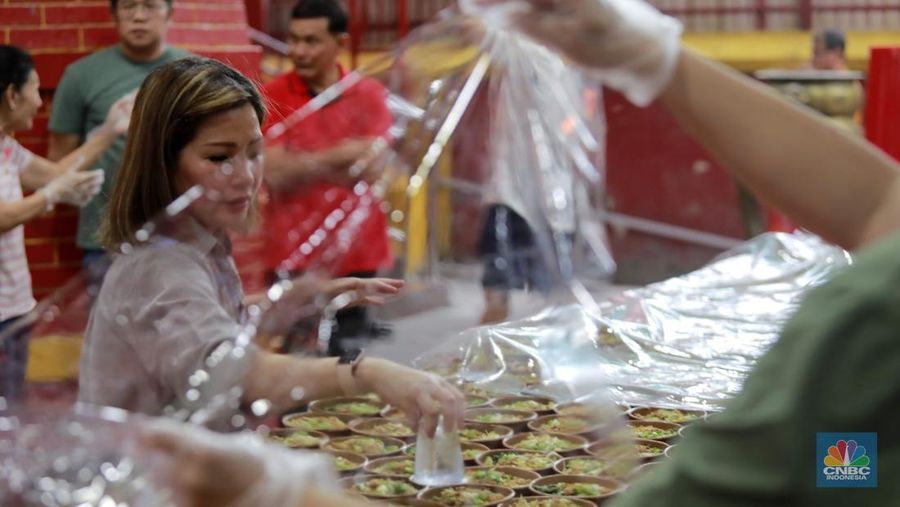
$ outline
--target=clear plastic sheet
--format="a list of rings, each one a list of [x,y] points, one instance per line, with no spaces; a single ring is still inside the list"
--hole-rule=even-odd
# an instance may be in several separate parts
[[[853,262],[849,253],[810,234],[799,232],[793,234],[767,233],[723,254],[701,270],[642,288],[628,290],[606,300],[599,300],[594,310],[575,305],[551,308],[525,320],[465,331],[460,337],[417,360],[416,365],[462,381],[539,394],[557,394],[561,388],[575,399],[596,393],[591,382],[600,379],[611,388],[604,391],[615,404],[715,411],[740,390],[747,373],[777,339],[782,327],[801,303],[807,291],[828,281],[834,273]],[[582,379],[587,388],[579,391]]]
[[[416,223],[443,221],[444,230],[455,227],[473,244],[487,231],[500,245],[488,260],[507,290],[538,289],[543,293],[571,292],[591,303],[579,277],[608,275],[614,267],[595,209],[603,190],[603,122],[599,89],[569,69],[559,57],[512,34],[476,26],[450,10],[434,23],[420,28],[382,59],[344,79],[297,111],[267,125],[266,140],[297,161],[350,140],[338,163],[312,156],[307,168],[326,172],[331,189],[313,192],[323,201],[312,209],[279,200],[274,183],[260,194],[261,221],[256,232],[233,231],[234,243],[259,241],[264,247],[252,261],[262,263],[271,284],[260,295],[245,292],[232,263],[228,239],[202,221],[243,214],[245,196],[235,178],[259,170],[259,157],[231,154],[224,163],[211,155],[196,163],[192,185],[98,264],[113,264],[103,283],[91,271],[76,278],[3,334],[28,336],[34,364],[55,367],[30,372],[23,392],[2,403],[12,418],[39,413],[38,431],[58,431],[54,423],[82,417],[72,407],[108,406],[230,431],[280,425],[281,413],[312,402],[303,386],[273,377],[254,400],[248,396],[248,379],[262,377],[256,358],[274,348],[309,357],[332,352],[337,332],[346,343],[356,333],[339,328],[340,311],[378,296],[365,289],[335,287],[332,280],[359,270],[397,273],[409,281],[436,277],[438,262],[456,254],[438,247],[445,240],[433,229],[416,230]],[[629,438],[621,432],[622,410],[600,395],[606,383],[602,377],[581,375],[577,360],[584,343],[573,337],[571,348],[543,358],[540,367],[556,402],[581,402],[594,425],[581,446],[599,442],[613,450]],[[53,460],[83,455],[88,471],[78,478],[89,485],[102,471],[107,446],[111,453],[130,452],[131,436],[104,439],[106,425],[98,423],[50,450],[43,462],[22,461],[10,470],[33,480]],[[482,211],[501,203],[521,218],[517,226],[509,212],[483,228],[446,198],[461,186]],[[353,257],[376,250],[369,238],[384,233],[400,239],[405,266],[394,266],[390,254],[375,257],[375,266]],[[371,108],[345,107],[341,115],[324,119],[330,108],[361,94],[366,100],[381,97],[388,112],[387,123],[372,122]],[[345,128],[367,124],[371,129],[306,145],[296,141],[337,124]],[[617,452],[617,459],[635,464],[633,448]],[[487,117],[477,116],[476,97],[489,104]],[[504,385],[494,396],[521,393],[514,385]],[[511,239],[526,230],[531,239],[525,246]],[[410,254],[414,240],[428,253]],[[4,353],[4,369],[19,359]],[[524,375],[531,371],[530,361],[517,366]],[[147,155],[172,148],[147,146]],[[522,248],[530,251],[527,260],[514,256]],[[14,441],[23,427],[10,430]]]
[[[166,507],[177,505],[208,505],[212,498],[222,507],[241,507],[254,505],[297,505],[308,485],[313,483],[321,491],[334,490],[336,481],[323,454],[295,453],[252,434],[220,435],[196,426],[158,420],[113,409],[78,405],[71,409],[61,407],[0,412],[0,504],[12,507],[46,507],[105,506]]]
[[[518,35],[495,26],[480,24],[451,9],[407,37],[380,59],[346,75],[341,81],[295,111],[275,103],[275,122],[267,127],[267,143],[330,174],[321,190],[326,211],[317,220],[302,213],[303,190],[290,185],[270,187],[268,205],[277,227],[264,227],[266,239],[280,244],[269,263],[283,280],[298,271],[313,270],[338,275],[390,265],[376,263],[382,239],[373,229],[380,213],[386,210],[388,234],[399,241],[404,279],[435,278],[442,255],[473,255],[453,250],[444,234],[459,230],[465,244],[476,245],[493,283],[548,292],[573,290],[581,296],[579,276],[607,277],[615,268],[595,206],[600,202],[604,179],[603,145],[605,134],[600,88],[566,65],[560,57]],[[355,146],[359,154],[351,164],[321,162],[357,141],[368,141]],[[471,223],[471,207],[478,206],[478,224]],[[351,182],[352,192],[333,189]],[[358,252],[365,243],[371,257]],[[380,93],[385,103],[372,106]]]

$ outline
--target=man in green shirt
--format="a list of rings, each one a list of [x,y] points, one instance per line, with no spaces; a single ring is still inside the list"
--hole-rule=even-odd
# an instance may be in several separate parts
[[[50,134],[48,156],[51,160],[59,160],[83,144],[92,131],[103,123],[109,109],[117,100],[136,90],[151,71],[168,62],[189,55],[186,51],[167,46],[165,40],[172,13],[172,0],[111,0],[111,12],[120,37],[119,43],[74,62],[66,69],[53,100],[49,126]],[[86,206],[80,210],[77,238],[77,243],[85,252],[84,266],[88,267],[104,254],[97,237],[100,222],[113,186],[125,144],[125,139],[122,135],[100,158],[93,167],[105,170],[106,176],[103,190]],[[106,271],[100,266],[95,266],[91,271]]]

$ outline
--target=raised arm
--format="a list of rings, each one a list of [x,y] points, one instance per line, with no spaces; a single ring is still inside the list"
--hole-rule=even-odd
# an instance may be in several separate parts
[[[524,0],[514,22],[530,36],[562,52],[592,72],[607,85],[622,92],[638,105],[645,105],[659,96],[681,125],[709,150],[731,174],[764,200],[786,211],[801,225],[846,248],[855,249],[869,245],[900,228],[900,166],[865,141],[836,130],[815,113],[788,102],[763,85],[681,47],[679,23],[638,0]],[[480,0],[485,4],[510,4],[502,0]]]
[[[687,50],[683,50],[671,82],[662,95],[663,102],[683,127],[698,140],[738,179],[763,199],[786,212],[801,225],[846,248],[855,249],[871,243],[900,228],[900,168],[895,162],[860,138],[838,130],[823,120],[819,114],[784,100],[769,88]]]
[[[78,171],[90,168],[96,161],[113,143],[121,135],[127,133],[136,92],[127,95],[115,103],[111,108],[104,123],[94,131],[86,142],[79,147],[77,136],[69,134],[51,134],[51,139],[48,159],[35,156],[21,176],[23,186],[36,191],[67,171]]]

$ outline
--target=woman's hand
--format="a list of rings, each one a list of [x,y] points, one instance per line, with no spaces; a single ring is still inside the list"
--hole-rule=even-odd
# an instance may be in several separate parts
[[[318,504],[305,501],[316,496],[317,491],[336,491],[334,474],[328,460],[319,454],[299,452],[263,442],[258,436],[245,434],[218,434],[196,426],[179,424],[172,421],[156,420],[148,424],[141,436],[141,448],[164,457],[168,463],[165,476],[155,478],[161,485],[173,488],[178,505],[205,507],[297,506]]]
[[[367,357],[360,362],[356,376],[364,387],[377,393],[382,399],[406,413],[410,422],[417,431],[421,426],[429,436],[434,436],[437,426],[439,416],[443,416],[443,427],[447,431],[463,426],[465,403],[465,396],[449,383],[436,375],[409,368],[383,359]]]
[[[385,278],[372,278],[368,279],[358,278],[340,278],[327,282],[322,294],[330,301],[344,294],[348,295],[349,302],[346,307],[369,305],[378,306],[383,305],[388,297],[399,293],[406,283],[402,280]]]

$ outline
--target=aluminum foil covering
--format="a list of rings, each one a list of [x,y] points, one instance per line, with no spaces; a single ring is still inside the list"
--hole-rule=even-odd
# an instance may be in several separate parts
[[[718,257],[707,266],[689,274],[599,300],[594,308],[574,305],[555,307],[520,321],[468,330],[456,339],[416,360],[416,365],[460,380],[503,389],[570,397],[575,400],[598,395],[620,404],[720,411],[724,403],[741,389],[744,379],[762,354],[777,340],[781,329],[802,301],[807,291],[828,281],[839,270],[852,263],[849,253],[805,232],[791,234],[771,233],[760,236]]]

